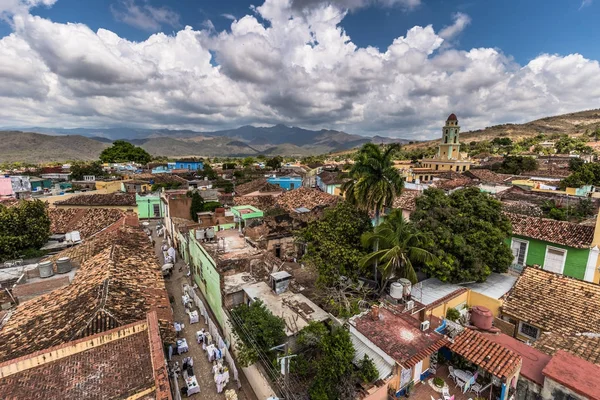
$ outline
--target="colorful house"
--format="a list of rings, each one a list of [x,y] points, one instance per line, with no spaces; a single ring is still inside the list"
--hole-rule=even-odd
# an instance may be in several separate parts
[[[32,191],[42,191],[46,189],[48,189],[48,190],[52,188],[52,181],[49,179],[38,178],[34,177],[30,177],[30,179]]]
[[[165,165],[160,165],[153,168],[152,167],[151,173],[154,174],[171,173],[171,170]]]
[[[507,239],[507,244],[511,247],[514,258],[512,268],[518,271],[522,270],[524,266],[539,266],[543,269],[552,272],[591,282],[598,282],[597,266],[599,260],[598,237],[594,226],[585,225],[512,213],[506,213],[512,223],[513,235]]]
[[[136,194],[136,200],[138,215],[139,219],[152,218],[162,218],[161,202],[159,193],[152,193],[154,194],[142,195]]]
[[[333,195],[342,195],[341,191],[341,187],[344,182],[340,173],[334,172],[325,171],[316,176],[316,182],[317,186],[324,192]]]
[[[281,177],[272,177],[267,179],[267,182],[278,186],[286,190],[293,190],[298,188],[302,186],[302,178],[298,176],[283,176]]]
[[[198,160],[192,160],[182,159],[174,162],[168,162],[167,166],[169,170],[178,169],[193,171],[202,170],[203,168],[203,162]]]
[[[240,231],[247,226],[250,220],[261,218],[264,216],[264,213],[256,207],[249,205],[243,205],[239,206],[235,206],[231,208],[231,212],[232,212],[234,216],[234,220],[238,226]]]

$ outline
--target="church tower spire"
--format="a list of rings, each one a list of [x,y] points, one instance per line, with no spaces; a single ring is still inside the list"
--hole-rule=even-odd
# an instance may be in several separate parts
[[[460,146],[459,137],[460,127],[456,116],[453,112],[446,121],[445,125],[442,129],[442,143],[438,147],[437,158],[441,160],[458,160],[461,158],[460,153]]]

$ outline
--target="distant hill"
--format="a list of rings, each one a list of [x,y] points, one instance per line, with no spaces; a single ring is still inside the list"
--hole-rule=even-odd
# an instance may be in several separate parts
[[[98,159],[100,152],[109,145],[102,142],[78,135],[52,136],[37,133],[13,131],[0,131],[0,161],[5,162],[23,162],[32,163],[56,161],[79,160],[85,161]]]
[[[316,131],[282,125],[276,125],[269,127],[242,126],[236,129],[208,132],[199,132],[187,130],[121,128],[94,129],[82,128],[65,129],[59,128],[31,128],[32,131],[44,134],[39,136],[53,142],[70,141],[64,138],[76,138],[87,139],[90,144],[82,154],[78,149],[70,152],[68,146],[57,153],[59,146],[49,153],[48,157],[43,153],[37,153],[33,156],[22,153],[10,154],[10,160],[20,160],[53,161],[62,155],[62,160],[71,159],[95,159],[102,149],[116,139],[123,139],[143,148],[152,155],[172,157],[197,156],[250,156],[262,154],[271,155],[305,156],[347,150],[358,147],[367,142],[386,143],[392,142],[407,143],[407,139],[373,138],[350,134],[344,132],[324,129]],[[23,142],[29,136],[35,133],[23,134]],[[1,156],[9,153],[0,150],[0,159],[5,159]],[[18,137],[13,139],[18,141]]]
[[[473,141],[492,140],[497,137],[509,137],[511,140],[516,141],[542,133],[547,134],[567,134],[573,136],[581,135],[587,130],[594,131],[600,124],[600,109],[596,109],[555,116],[547,117],[522,124],[505,124],[488,127],[478,130],[461,132],[460,137],[461,142],[467,143]],[[423,147],[427,147],[438,144],[441,140],[441,135],[439,139],[420,142],[406,146],[410,148]]]

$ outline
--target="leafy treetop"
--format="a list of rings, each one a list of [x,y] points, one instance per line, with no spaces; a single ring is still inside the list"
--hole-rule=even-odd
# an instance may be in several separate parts
[[[113,142],[112,146],[107,148],[102,151],[99,158],[103,163],[128,162],[134,162],[142,164],[146,164],[152,160],[152,156],[143,149],[123,140],[117,140]]]
[[[28,249],[38,249],[46,243],[50,234],[50,219],[47,212],[47,205],[39,200],[32,201],[21,201],[18,205],[11,207],[7,207],[0,205],[0,259],[4,260],[18,257]]]

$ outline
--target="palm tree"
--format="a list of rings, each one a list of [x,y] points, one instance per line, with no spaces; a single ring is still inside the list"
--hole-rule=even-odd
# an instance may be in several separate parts
[[[401,210],[395,209],[384,220],[382,224],[375,227],[374,231],[363,234],[361,239],[365,247],[379,242],[379,250],[374,250],[371,254],[364,256],[360,263],[362,267],[379,262],[379,269],[382,274],[382,292],[390,279],[395,277],[408,279],[413,283],[417,283],[417,276],[413,266],[414,263],[437,262],[438,258],[423,247],[426,239],[423,233],[419,232],[414,225],[403,218]]]
[[[400,195],[404,184],[403,180],[394,167],[392,158],[395,152],[400,149],[400,145],[396,143],[383,147],[368,142],[360,149],[355,163],[351,168],[349,172],[351,179],[342,185],[342,191],[346,196],[347,201],[366,211],[375,213],[375,224],[379,225],[381,212],[387,207],[391,207],[395,198]]]

